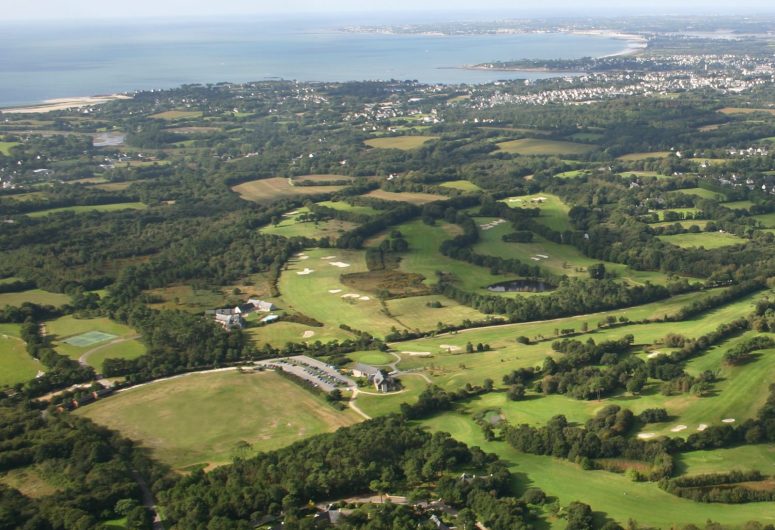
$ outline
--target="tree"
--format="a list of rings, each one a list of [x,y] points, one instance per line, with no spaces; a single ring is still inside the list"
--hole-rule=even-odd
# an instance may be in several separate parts
[[[570,503],[567,509],[567,521],[566,530],[591,530],[594,528],[592,511],[589,505],[576,501]]]

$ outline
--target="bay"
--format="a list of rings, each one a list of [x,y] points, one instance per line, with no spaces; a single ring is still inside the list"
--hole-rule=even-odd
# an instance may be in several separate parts
[[[624,41],[599,36],[547,33],[447,36],[343,32],[347,20],[313,18],[265,19],[254,17],[233,19],[72,23],[62,24],[2,24],[0,28],[0,107],[38,103],[47,99],[168,88],[190,83],[244,82],[283,78],[302,81],[334,81],[408,79],[428,83],[481,83],[504,79],[534,79],[552,76],[548,73],[475,71],[458,68],[463,65],[526,58],[572,58],[609,55],[627,48]]]

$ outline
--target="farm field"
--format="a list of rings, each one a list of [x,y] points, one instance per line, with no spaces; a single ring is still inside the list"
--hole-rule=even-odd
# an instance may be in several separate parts
[[[139,202],[128,202],[126,203],[105,204],[99,205],[77,206],[64,207],[38,211],[25,214],[29,217],[38,217],[65,212],[84,213],[95,211],[98,212],[112,212],[126,210],[139,210],[148,208],[146,204]]]
[[[245,456],[286,446],[300,439],[358,422],[361,418],[350,410],[338,411],[326,404],[323,400],[292,382],[272,372],[242,374],[235,371],[193,374],[134,388],[80,409],[76,413],[118,431],[148,448],[161,460],[179,470],[211,466],[227,463],[235,456]]]
[[[328,237],[333,240],[343,233],[354,228],[356,224],[346,221],[332,219],[318,222],[300,221],[301,216],[309,213],[309,208],[299,208],[299,209],[286,213],[277,225],[268,225],[259,230],[263,233],[283,236],[288,238],[297,237],[317,238]]]
[[[481,191],[481,188],[475,184],[467,180],[456,180],[442,183],[440,186],[455,189],[462,191],[471,192]]]
[[[509,223],[503,223],[487,230],[480,230],[480,241],[473,246],[476,253],[517,259],[524,263],[534,265],[548,271],[556,276],[588,277],[587,267],[602,262],[585,256],[575,247],[552,242],[534,234],[533,242],[527,243],[503,242],[502,236],[514,231]],[[659,284],[665,284],[669,278],[660,272],[638,271],[631,269],[625,265],[607,262],[603,262],[608,272],[616,273],[620,277],[635,284],[642,284],[648,281]],[[476,218],[478,224],[485,225],[495,220],[494,218]]]
[[[657,152],[643,152],[631,153],[620,156],[616,159],[623,161],[638,161],[650,159],[657,159],[666,158],[673,154],[669,151],[659,151]]]
[[[775,115],[775,109],[755,108],[726,107],[719,109],[720,113],[729,115],[742,114],[765,113]]]
[[[412,135],[407,136],[382,137],[365,140],[364,144],[372,148],[387,149],[414,150],[418,148],[430,141],[438,139],[438,136]]]
[[[287,178],[277,177],[250,181],[231,187],[242,199],[254,202],[270,202],[277,199],[296,196],[317,195],[331,193],[341,190],[344,186],[293,186]]]
[[[0,308],[7,306],[19,306],[26,302],[34,303],[44,305],[52,305],[58,307],[63,305],[69,303],[71,299],[69,295],[58,293],[54,293],[38,289],[24,291],[4,293],[0,293]]]
[[[354,180],[353,177],[344,175],[330,174],[309,174],[305,175],[295,176],[291,178],[294,183],[309,182],[322,183],[342,181],[350,181]]]
[[[367,197],[371,197],[384,200],[406,202],[412,204],[422,205],[427,203],[447,199],[444,196],[417,192],[418,193],[408,192],[391,192],[379,189],[370,192],[365,195]]]
[[[681,193],[687,195],[691,195],[699,197],[705,199],[709,199],[716,200],[722,202],[727,199],[722,193],[716,192],[702,188],[696,187],[694,188],[689,188],[681,189],[669,192],[670,193]]]
[[[544,193],[532,195],[511,197],[501,200],[510,207],[529,208],[537,208],[541,210],[537,221],[557,231],[572,230],[567,214],[570,208],[560,198],[555,195]]]
[[[733,245],[743,244],[748,241],[732,234],[717,232],[703,232],[701,233],[691,233],[657,236],[663,241],[683,248],[702,247],[709,249],[713,249]]]
[[[572,142],[550,140],[527,138],[498,143],[498,150],[511,154],[525,155],[566,156],[582,155],[598,149],[597,145]]]
[[[30,356],[27,351],[25,342],[20,337],[20,324],[0,324],[0,387],[15,385],[32,379],[42,367],[40,363]]]
[[[148,117],[168,121],[182,120],[189,119],[201,118],[204,114],[200,111],[175,110],[171,110],[151,115]]]
[[[740,529],[748,520],[756,520],[767,523],[775,523],[775,513],[772,509],[772,503],[755,503],[732,505],[709,503],[696,503],[687,499],[682,499],[660,490],[656,483],[634,482],[624,475],[602,471],[586,471],[576,464],[551,457],[520,453],[504,442],[485,440],[480,429],[467,414],[448,412],[420,422],[431,430],[449,432],[458,440],[481,447],[485,452],[494,452],[509,465],[509,469],[517,475],[516,494],[530,487],[537,487],[556,495],[563,506],[575,500],[591,505],[599,520],[605,517],[611,518],[624,526],[630,518],[640,524],[663,528],[673,528],[708,519]],[[555,527],[563,529],[565,522],[561,521]]]

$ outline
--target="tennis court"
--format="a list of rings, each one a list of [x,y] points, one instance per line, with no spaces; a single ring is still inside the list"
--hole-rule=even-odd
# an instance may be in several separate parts
[[[98,331],[90,331],[64,340],[65,343],[78,347],[86,347],[113,339],[118,337],[115,335]]]

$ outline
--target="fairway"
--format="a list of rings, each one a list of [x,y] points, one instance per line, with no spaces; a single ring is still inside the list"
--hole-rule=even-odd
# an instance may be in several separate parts
[[[38,289],[29,290],[18,292],[0,293],[0,308],[7,306],[20,306],[26,302],[43,305],[49,305],[57,307],[70,303],[71,299],[69,295],[58,293],[54,293]]]
[[[126,210],[141,210],[149,207],[145,204],[140,202],[129,202],[125,203],[105,204],[97,205],[75,206],[57,208],[38,211],[27,214],[26,215],[33,218],[66,212],[80,213],[97,212],[112,212]]]
[[[391,149],[410,150],[418,148],[430,141],[438,139],[438,136],[432,136],[416,135],[412,136],[382,137],[365,140],[364,144],[372,148],[385,149]]]
[[[500,201],[506,203],[509,207],[530,208],[538,208],[540,211],[537,221],[556,231],[573,230],[568,217],[569,206],[563,202],[561,198],[555,195],[547,193],[541,193],[533,195],[509,197]]]
[[[233,187],[232,190],[239,194],[242,199],[255,202],[268,202],[282,198],[297,196],[316,195],[331,193],[341,190],[344,186],[293,186],[291,179],[279,177],[270,178],[257,180],[246,182]]]
[[[528,138],[503,142],[497,144],[498,150],[511,154],[526,155],[563,156],[582,155],[590,152],[596,150],[599,146],[588,144],[571,142]]]
[[[321,399],[290,381],[271,372],[241,374],[235,371],[193,374],[174,379],[136,387],[120,394],[80,409],[76,412],[119,432],[149,448],[157,458],[179,470],[196,465],[214,465],[227,463],[235,456],[249,456],[259,451],[267,451],[283,447],[304,438],[358,422],[361,418],[350,410],[336,411]]]
[[[585,471],[577,464],[551,457],[520,453],[504,442],[486,442],[480,429],[467,414],[449,412],[420,422],[431,430],[449,432],[457,439],[471,445],[479,446],[486,452],[496,453],[517,477],[517,494],[530,487],[538,487],[558,497],[561,504],[566,505],[573,501],[580,501],[589,504],[596,512],[600,512],[624,525],[631,519],[642,525],[649,525],[664,529],[682,527],[686,524],[709,520],[741,529],[747,521],[754,520],[772,524],[775,520],[775,511],[772,503],[727,504],[709,503],[698,503],[674,496],[660,489],[656,483],[634,482],[625,475],[601,471]]]
[[[714,249],[732,245],[744,244],[748,241],[733,234],[718,232],[702,232],[700,233],[690,233],[661,236],[657,236],[663,241],[682,248],[697,248],[702,247],[706,249]]]
[[[680,454],[677,460],[680,473],[693,475],[702,474],[727,472],[731,469],[746,470],[758,470],[767,475],[775,474],[775,446],[766,444],[749,445],[725,449],[717,449],[705,451],[694,451]]]
[[[328,325],[321,327],[314,327],[294,322],[280,321],[265,326],[248,328],[245,331],[258,346],[270,344],[276,347],[282,347],[289,343],[314,343],[318,341],[324,344],[336,340],[343,340],[353,338],[351,334],[335,326]]]

